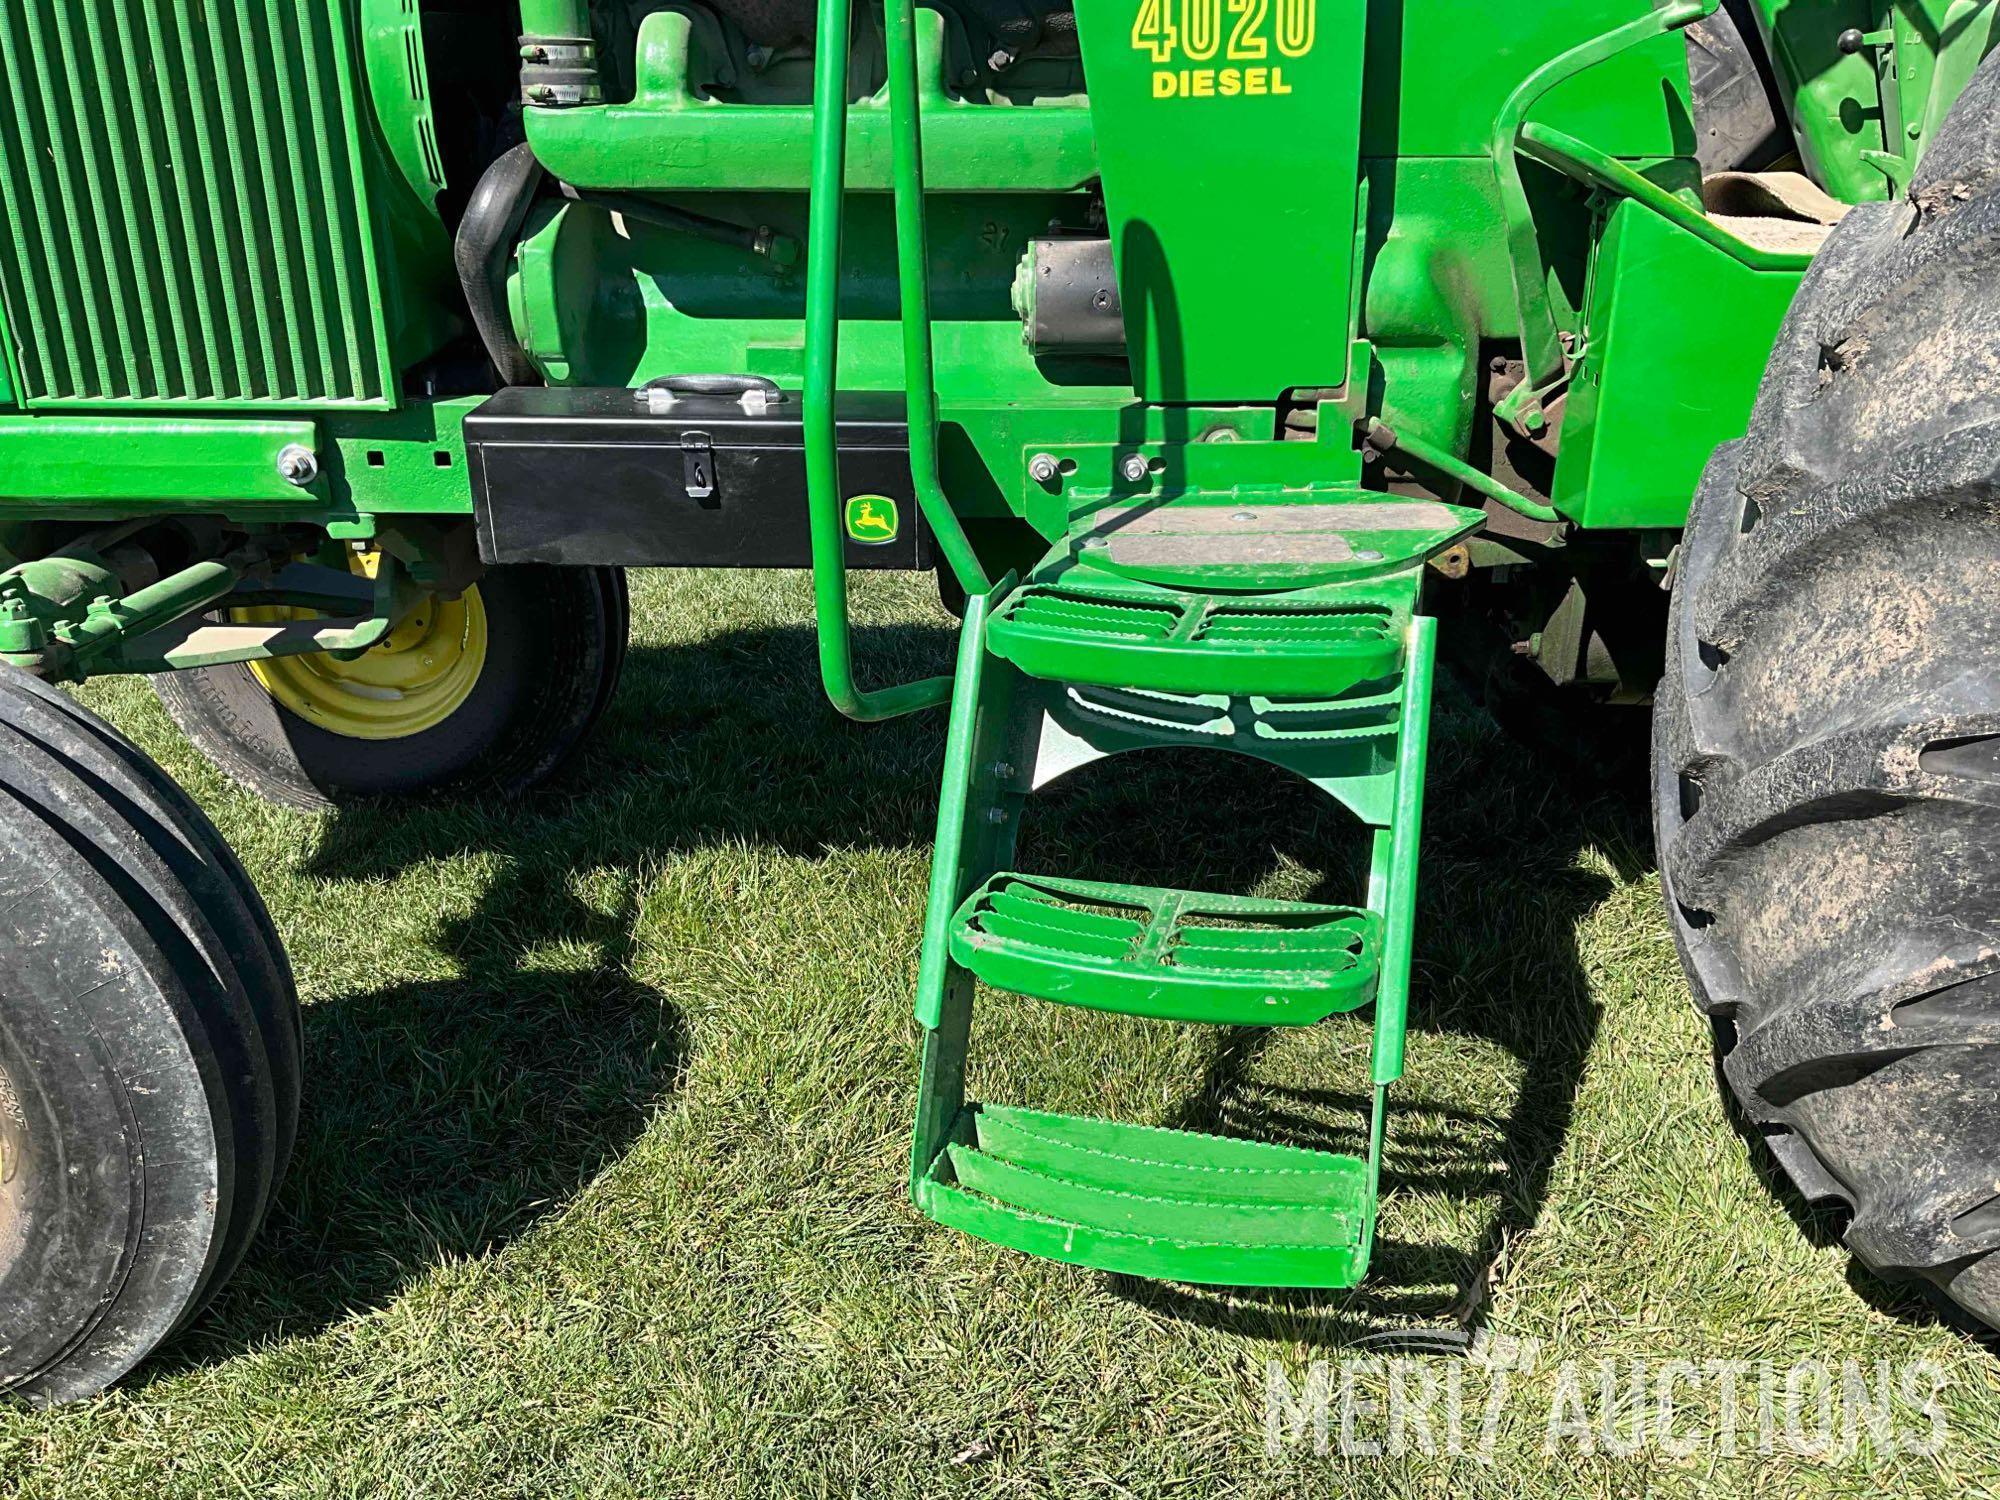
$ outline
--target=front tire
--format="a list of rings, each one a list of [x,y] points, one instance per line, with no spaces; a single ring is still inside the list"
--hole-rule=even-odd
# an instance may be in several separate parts
[[[1848,1247],[1880,1273],[1931,1282],[1982,1321],[2000,1327],[2000,911],[2000,361],[2000,86],[2000,59],[1987,62],[1939,135],[1905,200],[1856,208],[1816,259],[1783,330],[1745,441],[1722,449],[1706,476],[1678,559],[1666,674],[1656,708],[1655,803],[1661,871],[1675,934],[1698,1004],[1717,1021],[1722,1076],[1803,1194],[1849,1205]]]
[[[153,680],[160,702],[197,748],[230,778],[269,801],[307,811],[322,811],[351,801],[437,792],[521,794],[556,774],[579,746],[616,689],[629,631],[629,599],[622,569],[525,566],[492,568],[458,600],[430,600],[383,643],[351,663],[316,655],[163,674]]]
[[[300,1100],[300,1028],[293,978],[266,910],[219,834],[153,763],[109,726],[34,679],[0,668],[0,1389],[41,1404],[89,1395],[117,1379],[196,1315],[236,1268],[262,1221],[291,1154]]]

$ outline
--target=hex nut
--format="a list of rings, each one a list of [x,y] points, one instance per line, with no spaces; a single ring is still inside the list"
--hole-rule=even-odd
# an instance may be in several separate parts
[[[276,460],[277,471],[287,482],[300,487],[308,486],[318,477],[320,470],[317,458],[312,450],[300,444],[292,443],[281,449]]]

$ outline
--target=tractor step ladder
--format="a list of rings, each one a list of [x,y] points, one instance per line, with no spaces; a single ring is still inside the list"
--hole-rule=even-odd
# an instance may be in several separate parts
[[[1342,1288],[1364,1275],[1374,1237],[1388,1086],[1402,1071],[1435,629],[1419,608],[1427,560],[1477,528],[1482,513],[1436,502],[1394,500],[1359,486],[1360,460],[1334,424],[1318,443],[1150,443],[1144,479],[1099,451],[1064,489],[1069,527],[1025,578],[989,579],[940,482],[925,246],[917,40],[943,23],[911,0],[884,0],[912,481],[922,513],[968,599],[953,678],[862,693],[852,676],[834,424],[851,0],[819,0],[806,356],[807,463],[823,678],[842,711],[866,720],[949,701],[950,722],[915,1006],[924,1035],[911,1173],[912,1199],[931,1218],[991,1242],[1063,1262],[1190,1283]],[[965,1083],[979,983],[1044,1002],[1201,1025],[1306,1026],[1372,1005],[1371,1110],[1363,1156],[971,1101]],[[1297,774],[1353,812],[1372,839],[1367,890],[1353,907],[1263,900],[1017,869],[1016,836],[1025,799],[1078,767],[1122,752],[1157,747],[1206,748],[1259,758]],[[1148,359],[1132,361],[1140,401],[1198,403],[1219,393],[1185,387],[1272,375],[1244,368],[1226,297],[1203,316],[1206,344],[1182,347],[1175,300],[1150,297]],[[1345,98],[1354,116],[1335,132],[1324,109],[1311,116],[1330,182],[1350,176],[1358,159],[1359,49],[1327,45],[1295,69],[1304,96]],[[1351,303],[1335,257],[1315,281],[1314,316],[1289,331],[1287,356],[1324,373]],[[1104,180],[1131,175],[1163,157],[1143,140],[1145,116],[1098,133]],[[1332,245],[1352,239],[1354,203],[1322,193],[1313,235],[1284,218],[1269,232]],[[1114,75],[1129,23],[1099,4],[1087,32],[1112,24],[1117,46],[1092,63],[1094,85]],[[1325,0],[1330,36],[1362,35],[1364,0]],[[1206,205],[1173,234],[1211,235],[1216,217]]]
[[[1184,494],[1147,513],[1149,538],[1168,511],[1205,547],[1227,592],[1191,587],[1196,555],[1177,548],[1121,549],[1117,521],[1081,522],[1023,582],[1007,582],[968,607],[959,658],[917,1006],[926,1033],[913,1161],[913,1199],[932,1218],[994,1243],[1073,1264],[1204,1285],[1351,1286],[1366,1269],[1376,1216],[1386,1087],[1401,1071],[1435,626],[1417,612],[1425,559],[1478,525],[1479,513],[1425,502],[1399,507],[1357,490],[1347,502],[1318,496],[1317,561],[1288,548],[1276,562],[1262,534],[1233,534],[1227,520],[1284,511],[1288,502],[1268,497],[1249,511],[1240,495]],[[964,1091],[976,983],[1051,1003],[1203,1025],[1304,1026],[1374,1005],[1369,1146],[1363,1157],[968,1101]],[[1077,767],[1121,751],[1160,746],[1210,747],[1256,756],[1295,771],[1352,809],[1373,834],[1366,901],[1350,908],[1100,882],[1014,868],[1014,835],[1026,797]]]

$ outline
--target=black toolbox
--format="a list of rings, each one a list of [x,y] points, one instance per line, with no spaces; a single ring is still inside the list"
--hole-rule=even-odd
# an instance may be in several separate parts
[[[811,565],[801,408],[798,393],[707,394],[600,388],[512,387],[497,394],[465,417],[464,428],[481,555],[484,562],[713,567],[803,567]],[[851,392],[840,395],[836,410],[843,500],[872,495],[894,501],[897,529],[891,540],[846,543],[850,567],[924,571],[934,566],[933,545],[914,504],[903,398],[895,393]]]

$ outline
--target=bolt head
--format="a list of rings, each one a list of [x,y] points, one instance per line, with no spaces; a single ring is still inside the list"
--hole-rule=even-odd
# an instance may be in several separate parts
[[[1059,461],[1050,453],[1038,453],[1029,460],[1028,470],[1030,477],[1039,484],[1052,484],[1059,476],[1060,472]]]
[[[1126,481],[1136,484],[1142,482],[1148,477],[1149,471],[1148,461],[1143,454],[1134,453],[1126,456],[1121,462],[1119,472]]]
[[[311,483],[318,477],[319,467],[317,456],[311,450],[300,444],[287,444],[277,455],[276,465],[279,475],[293,485],[302,487]]]

